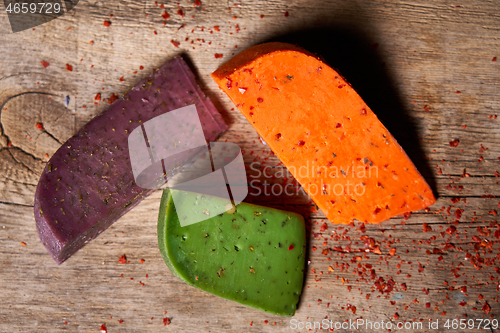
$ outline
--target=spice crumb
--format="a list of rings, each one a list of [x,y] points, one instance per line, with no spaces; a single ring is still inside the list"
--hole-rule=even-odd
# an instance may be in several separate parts
[[[118,263],[125,264],[127,263],[127,259],[125,254],[121,256],[118,261],[120,262]]]

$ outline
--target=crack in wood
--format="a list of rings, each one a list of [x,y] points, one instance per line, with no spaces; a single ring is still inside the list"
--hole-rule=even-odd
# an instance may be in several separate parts
[[[36,175],[37,175],[40,174],[33,170],[21,161],[17,160],[13,154],[12,155],[11,149],[7,149],[7,152],[11,155],[12,159],[23,166],[32,173]],[[33,155],[28,153],[21,149],[17,147],[15,148],[19,149],[22,152],[36,160],[41,161],[43,161]]]
[[[62,142],[58,139],[51,133],[45,129],[44,129],[42,133],[45,133],[46,134],[57,142],[61,145],[64,143]]]
[[[43,76],[47,76],[48,75],[44,73],[28,72],[21,72],[17,73],[1,77],[0,76],[0,81],[13,77],[24,75],[31,75],[35,74]]]
[[[35,205],[31,205],[16,203],[0,201],[0,204],[8,205],[13,206],[25,207],[29,207],[33,208],[34,206]]]
[[[5,177],[4,180],[6,180],[10,181],[16,184],[19,184],[27,186],[31,186],[36,187],[37,185],[38,184],[33,184],[20,181],[7,177]],[[3,181],[2,183],[6,183],[7,182]]]

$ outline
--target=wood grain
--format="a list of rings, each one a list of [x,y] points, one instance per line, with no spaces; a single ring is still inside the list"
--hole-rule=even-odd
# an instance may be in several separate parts
[[[12,34],[4,8],[0,5],[0,270],[0,330],[26,332],[97,332],[104,323],[109,332],[292,332],[290,319],[270,315],[226,301],[183,284],[169,272],[157,249],[156,224],[160,191],[153,194],[61,266],[55,264],[39,241],[33,218],[33,197],[41,170],[55,150],[84,124],[109,106],[107,100],[114,92],[120,96],[153,69],[177,54],[183,54],[197,73],[201,85],[231,127],[220,139],[236,143],[242,148],[249,179],[261,191],[291,183],[279,161],[259,139],[257,133],[208,77],[217,67],[244,48],[264,41],[277,40],[295,43],[321,56],[346,77],[396,138],[437,193],[439,201],[428,211],[414,212],[409,219],[394,218],[379,225],[336,226],[329,223],[305,194],[249,195],[248,201],[299,212],[309,219],[309,262],[299,310],[293,319],[302,322],[319,322],[326,318],[335,322],[359,318],[373,321],[423,323],[408,332],[430,332],[427,321],[439,319],[441,332],[446,319],[498,318],[498,271],[500,192],[500,135],[498,113],[500,106],[500,10],[497,2],[472,0],[468,2],[424,1],[263,1],[221,2],[205,1],[197,8],[192,1],[162,3],[126,1],[80,1],[71,13],[34,29]],[[125,253],[130,263],[121,265],[117,259]],[[454,139],[460,140],[457,148],[449,145]],[[483,309],[486,303],[492,308],[487,315]],[[169,318],[171,323],[165,327],[163,318]],[[162,16],[165,10],[170,16],[166,21]],[[40,61],[51,63],[45,69]],[[171,41],[181,42],[177,48]],[[374,331],[364,327],[358,331]]]

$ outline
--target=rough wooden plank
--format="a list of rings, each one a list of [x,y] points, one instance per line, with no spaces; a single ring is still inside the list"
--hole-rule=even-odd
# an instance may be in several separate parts
[[[498,317],[498,236],[498,175],[500,171],[499,90],[500,64],[498,46],[500,12],[496,3],[475,1],[453,4],[443,1],[384,1],[357,3],[342,1],[247,1],[235,3],[202,1],[201,8],[188,1],[160,4],[127,0],[118,2],[81,1],[71,13],[35,29],[11,35],[4,9],[0,13],[0,145],[0,331],[97,331],[104,322],[110,331],[131,332],[186,331],[196,327],[196,331],[234,332],[239,331],[290,332],[290,321],[251,310],[188,287],[173,277],[161,260],[156,243],[156,216],[160,193],[155,193],[59,268],[55,266],[38,239],[32,214],[33,194],[41,168],[57,147],[56,140],[64,141],[83,124],[108,106],[108,97],[121,94],[172,56],[183,52],[197,72],[202,86],[232,127],[221,139],[241,145],[250,180],[257,179],[261,185],[267,178],[250,169],[252,162],[272,167],[268,172],[280,170],[278,161],[260,141],[256,133],[210,79],[209,74],[241,49],[271,39],[289,40],[321,55],[349,80],[403,146],[440,197],[430,212],[414,213],[408,220],[400,217],[375,225],[334,226],[317,213],[307,196],[248,197],[250,201],[302,212],[310,221],[310,259],[301,306],[294,319],[306,323],[328,318],[336,322],[351,319],[422,322],[424,328],[407,331],[428,332],[427,319],[439,319],[442,331],[445,319],[469,315],[466,319]],[[396,284],[393,291],[381,294],[374,284],[381,276],[386,284],[392,278]],[[352,251],[365,249],[365,236],[375,239],[382,254]],[[491,260],[476,270],[470,259],[465,260],[466,252]],[[131,263],[122,266],[117,260],[125,252]],[[41,122],[48,133],[40,132],[35,123]],[[492,307],[488,315],[481,308],[487,303]],[[449,147],[453,139],[459,139],[458,147]],[[173,321],[163,328],[163,316]],[[456,226],[457,209],[464,209]],[[170,16],[166,21],[161,15],[166,10]],[[46,69],[41,64],[42,60],[51,63]],[[186,16],[177,15],[178,5]],[[110,28],[103,25],[105,20],[112,22]],[[178,49],[170,41],[180,41]],[[459,291],[466,284],[467,292]]]

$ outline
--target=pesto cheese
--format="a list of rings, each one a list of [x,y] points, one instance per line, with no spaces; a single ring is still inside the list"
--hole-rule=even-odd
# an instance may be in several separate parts
[[[175,201],[187,206],[176,208],[172,197],[173,190],[164,190],[161,201],[158,225],[158,240],[160,252],[172,273],[187,284],[221,297],[256,309],[283,316],[294,316],[302,289],[304,272],[306,245],[304,219],[301,215],[294,213],[247,203],[242,203],[219,215],[209,216],[206,220],[182,227],[179,221],[183,218],[177,211],[195,215],[200,211],[210,214],[208,207],[212,207],[221,199],[213,197],[189,192],[182,192],[183,200]]]

